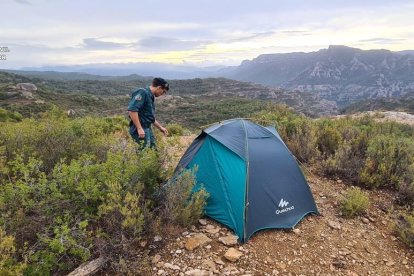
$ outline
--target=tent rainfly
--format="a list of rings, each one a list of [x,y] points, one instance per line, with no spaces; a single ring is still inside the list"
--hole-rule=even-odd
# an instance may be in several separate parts
[[[181,159],[177,167],[176,172],[198,166],[196,173],[197,185],[203,184],[209,195],[205,210],[206,215],[227,226],[233,230],[241,242],[245,242],[257,231],[270,228],[292,228],[306,215],[312,213],[319,214],[312,194],[304,176],[293,156],[279,135],[274,127],[264,127],[244,119],[232,119],[213,125],[202,131],[189,147]]]

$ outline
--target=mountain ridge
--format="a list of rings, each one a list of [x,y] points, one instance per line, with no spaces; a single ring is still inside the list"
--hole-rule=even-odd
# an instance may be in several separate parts
[[[64,70],[69,75],[61,75],[65,73],[43,72],[36,71],[13,71],[21,75],[60,80],[64,79],[72,80],[76,79],[95,80],[121,80],[125,81],[134,80],[147,80],[152,76],[161,76],[170,80],[179,80],[197,78],[214,78],[221,77],[234,80],[254,83],[273,88],[299,92],[304,95],[308,94],[334,104],[336,109],[341,109],[363,100],[374,100],[380,98],[400,99],[414,94],[414,51],[409,50],[396,52],[384,49],[372,50],[365,50],[339,45],[331,45],[327,48],[312,52],[304,52],[265,54],[259,56],[251,60],[243,60],[239,66],[197,68],[189,65],[168,65],[160,63],[97,64],[60,67],[54,69]],[[117,69],[117,78],[113,76],[104,76]],[[80,71],[80,73],[68,73],[71,69]],[[89,75],[92,73],[99,76]]]
[[[414,92],[414,56],[409,54],[401,54],[386,50],[363,50],[339,45],[332,45],[327,49],[322,49],[318,51],[309,53],[269,54],[261,55],[250,61],[243,61],[241,65],[227,75],[227,77],[242,81],[250,81],[274,87],[279,87],[284,89],[316,94],[324,99],[336,102],[339,107],[343,107],[357,101],[362,100],[381,97],[401,97]]]

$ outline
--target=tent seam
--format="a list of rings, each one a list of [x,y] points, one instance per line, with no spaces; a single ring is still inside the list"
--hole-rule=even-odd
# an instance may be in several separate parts
[[[246,127],[244,121],[245,120],[241,120],[242,125],[245,133],[245,146],[246,174],[245,190],[244,215],[243,234],[243,243],[246,239],[247,217],[247,212],[249,203],[248,200],[249,177],[249,170],[250,164],[248,150],[248,140]]]
[[[243,160],[245,160],[245,158],[237,153],[237,152],[230,148],[220,141],[212,136],[211,134],[207,133],[206,133],[207,135],[219,143],[232,152],[238,156]]]
[[[229,214],[234,227],[235,228],[237,229],[237,224],[235,223],[233,206],[230,203],[228,190],[224,184],[223,175],[222,171],[218,165],[217,159],[213,158],[215,167],[217,169],[220,181],[221,186],[224,194],[226,198],[226,203],[229,209]],[[209,142],[209,146],[212,153],[215,154],[211,142]],[[210,136],[215,141],[219,143],[220,142]],[[231,150],[226,147],[226,148],[232,152]]]

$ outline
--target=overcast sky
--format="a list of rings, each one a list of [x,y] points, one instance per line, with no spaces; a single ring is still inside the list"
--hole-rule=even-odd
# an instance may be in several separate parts
[[[199,65],[238,65],[243,59],[251,59],[263,53],[281,53],[301,51],[308,52],[334,45],[344,45],[365,49],[414,50],[414,0],[408,0],[252,0],[222,0],[218,1],[198,0],[165,1],[155,0],[122,0],[116,1],[100,0],[1,0],[0,31],[0,47],[8,47],[9,53],[1,53],[7,60],[0,60],[0,69],[37,66],[98,63],[152,62]]]

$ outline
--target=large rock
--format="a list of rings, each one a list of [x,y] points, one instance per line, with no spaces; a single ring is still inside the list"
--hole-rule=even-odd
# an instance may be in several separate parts
[[[191,270],[187,271],[186,270],[185,275],[198,276],[205,276],[209,275],[209,272],[205,270],[198,269],[195,269]]]
[[[226,252],[224,256],[226,259],[232,262],[236,262],[243,254],[243,253],[234,248],[229,248]]]
[[[176,271],[180,270],[180,267],[176,265],[168,263],[165,263],[164,266],[164,268],[174,270],[178,270]]]
[[[199,223],[204,226],[207,225],[207,220],[205,219],[199,219]]]
[[[85,263],[80,266],[76,269],[67,275],[70,276],[85,276],[90,275],[95,273],[102,268],[106,261],[106,259],[102,257],[100,257],[96,259],[87,263]]]
[[[187,242],[185,244],[185,248],[190,251],[194,250],[195,249],[198,247],[208,243],[212,240],[205,235],[200,233],[201,234],[197,234],[192,237],[188,238]]]
[[[238,237],[234,235],[227,235],[229,236],[221,237],[220,236],[219,241],[225,245],[230,246],[236,245],[237,243]]]
[[[22,96],[27,99],[34,99],[33,94],[33,92],[37,91],[37,87],[34,84],[30,83],[20,83],[15,86],[15,91],[16,89],[19,94],[20,92]]]
[[[30,83],[20,83],[16,85],[16,89],[22,91],[32,92],[37,91],[37,88],[34,84]]]
[[[72,109],[70,109],[67,111],[67,115],[69,116],[73,116],[77,113]]]
[[[339,222],[335,221],[329,221],[327,222],[329,227],[331,227],[333,229],[340,230],[341,228],[341,226]]]
[[[208,260],[204,260],[202,264],[202,267],[206,269],[215,273],[219,273],[219,271],[218,271],[214,262],[214,261],[207,259]]]
[[[216,234],[221,230],[220,227],[217,227],[217,228],[212,225],[208,224],[205,228],[204,231],[211,234]]]
[[[159,255],[155,255],[152,259],[152,263],[155,264],[156,264],[161,260],[161,256]]]
[[[33,94],[32,92],[27,91],[23,91],[21,92],[23,97],[27,99],[34,99]]]

